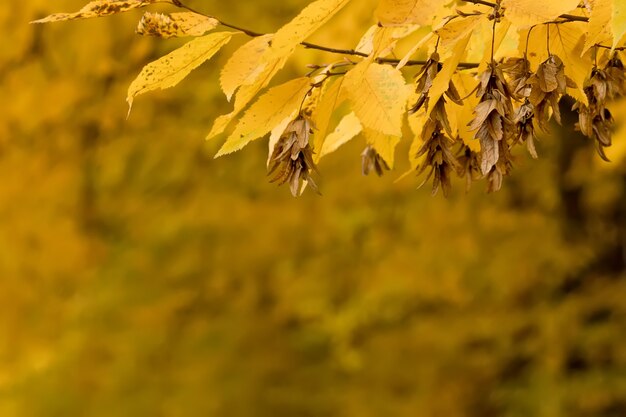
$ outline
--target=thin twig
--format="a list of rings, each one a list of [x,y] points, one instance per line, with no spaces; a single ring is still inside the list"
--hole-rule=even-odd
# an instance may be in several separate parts
[[[573,21],[588,22],[590,18],[583,16],[579,16],[568,14],[562,14],[558,17],[569,21]],[[461,0],[468,3],[470,3],[477,4],[492,7],[496,6],[496,3],[488,2],[490,1],[478,0]]]
[[[241,32],[251,37],[257,37],[264,36],[265,34],[222,21],[214,16],[209,15],[194,9],[186,5],[179,0],[172,0],[172,4],[178,7],[197,14],[217,20],[221,25]],[[337,54],[356,56],[368,58],[369,54],[351,49],[344,49],[329,47],[308,42],[302,42],[299,44],[308,49],[313,49],[327,52]],[[382,64],[397,64],[401,61],[399,59],[385,58],[376,58],[375,62]],[[458,67],[464,69],[471,69],[476,68],[480,65],[477,63],[471,63],[463,62],[458,64]],[[404,65],[409,66],[425,65],[427,61],[421,60],[410,60]]]

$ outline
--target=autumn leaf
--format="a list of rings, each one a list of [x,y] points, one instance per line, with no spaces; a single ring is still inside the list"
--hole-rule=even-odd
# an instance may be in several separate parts
[[[140,21],[135,33],[142,35],[155,36],[163,38],[194,36],[200,36],[220,25],[217,19],[191,12],[186,12],[166,14],[146,12]]]
[[[620,43],[626,34],[626,3],[622,0],[613,0],[613,12],[612,16],[611,25],[613,36],[613,48],[617,47]]]
[[[435,32],[439,37],[439,43],[438,52],[444,60],[454,52],[456,45],[474,31],[486,18],[484,15],[480,15],[476,16],[472,15],[461,19],[455,19],[451,21],[435,31]]]
[[[43,23],[65,21],[69,20],[82,19],[106,16],[123,12],[138,8],[144,7],[151,4],[169,2],[169,0],[121,0],[117,1],[113,0],[97,0],[89,3],[82,8],[78,12],[72,13],[59,13],[50,15],[42,19],[33,21],[30,23]]]
[[[253,83],[269,64],[262,62],[263,56],[269,48],[273,35],[270,34],[254,38],[240,47],[230,58],[222,69],[220,77],[220,84],[228,100],[231,100],[236,90],[241,86],[245,84],[249,85]]]
[[[612,41],[611,23],[613,8],[613,0],[595,0],[592,5],[592,11],[589,19],[588,30],[586,37],[585,45],[582,52],[585,52],[596,44],[601,44]]]
[[[359,134],[362,130],[362,126],[357,116],[352,112],[347,115],[341,120],[336,128],[325,140],[319,156],[320,158],[337,150],[338,148],[346,143]]]
[[[352,104],[352,108],[365,127],[375,130],[384,134],[401,136],[402,120],[406,102],[409,93],[403,76],[398,70],[390,66],[372,63],[366,59],[354,67],[345,77],[343,88]]]
[[[262,137],[299,108],[310,88],[310,80],[307,76],[289,81],[270,89],[263,95],[248,109],[240,120],[234,131],[228,138],[215,157],[217,157],[237,151],[253,140]]]
[[[302,42],[317,30],[347,4],[351,0],[318,0],[313,2],[306,7],[291,21],[278,30],[275,34],[272,40],[270,59],[274,59],[288,55],[293,51],[296,46]]]
[[[419,25],[427,25],[431,23],[435,14],[441,10],[444,4],[449,2],[446,0],[380,0],[375,15],[382,26],[394,26],[418,24]]]
[[[181,81],[194,69],[209,59],[223,47],[231,38],[234,32],[218,32],[202,37],[197,38],[187,43],[180,48],[161,58],[145,66],[139,75],[131,84],[128,90],[127,99],[129,107],[129,114],[132,107],[134,98],[139,95],[153,90],[170,88],[176,85]]]
[[[228,126],[246,107],[270,82],[276,74],[286,63],[287,58],[278,58],[273,61],[258,63],[260,71],[254,71],[248,74],[249,78],[246,79],[245,83],[240,86],[235,96],[234,107],[230,113],[218,117],[215,121],[210,132],[205,139],[208,140],[222,133]]]
[[[346,97],[342,95],[344,78],[337,80],[330,80],[325,83],[323,87],[313,114],[313,120],[316,127],[316,133],[314,136],[314,159],[317,163],[319,160],[325,140],[331,129],[331,120],[334,113],[338,106],[345,101]]]
[[[552,0],[548,1],[544,0],[502,0],[502,6],[505,10],[506,18],[519,28],[526,27],[546,22],[552,21],[560,15],[570,12],[576,9],[581,0]]]

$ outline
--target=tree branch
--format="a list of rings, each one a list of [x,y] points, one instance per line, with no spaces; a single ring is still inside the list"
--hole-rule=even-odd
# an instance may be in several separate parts
[[[590,18],[583,16],[579,16],[568,14],[563,14],[558,17],[564,19],[567,21],[575,21],[588,22]],[[491,7],[495,7],[497,3],[488,2],[490,1],[480,0],[461,0],[465,2],[476,4],[483,5]]]
[[[178,7],[197,14],[217,20],[221,25],[241,32],[251,37],[258,37],[263,36],[266,34],[251,30],[225,22],[214,16],[208,15],[192,8],[184,4],[179,0],[172,0],[172,4]],[[313,49],[338,54],[363,57],[364,58],[370,57],[368,54],[351,49],[342,49],[324,46],[307,42],[302,42],[299,44],[308,49]],[[385,58],[378,58],[374,61],[381,64],[397,64],[401,61],[399,59]],[[477,63],[459,63],[458,68],[469,69],[476,68],[480,65]],[[425,65],[427,61],[421,60],[411,60],[406,63],[407,66]],[[472,0],[472,2],[478,2],[481,4],[491,5],[492,3],[485,2],[480,0]]]

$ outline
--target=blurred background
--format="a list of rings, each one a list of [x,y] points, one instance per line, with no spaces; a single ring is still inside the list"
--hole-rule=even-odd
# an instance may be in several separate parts
[[[82,416],[133,417],[254,416],[611,417],[626,417],[626,176],[624,128],[617,135],[610,165],[599,160],[590,142],[567,128],[539,142],[540,160],[532,161],[518,148],[517,168],[498,194],[487,195],[481,182],[466,194],[459,180],[450,198],[431,197],[428,187],[418,190],[416,177],[393,183],[407,167],[408,140],[399,145],[397,170],[379,179],[360,175],[360,139],[320,162],[322,198],[310,192],[295,200],[286,188],[268,184],[265,172],[267,141],[257,141],[240,153],[213,160],[222,139],[207,143],[203,140],[215,117],[230,109],[218,85],[219,69],[243,38],[235,41],[176,88],[139,97],[127,121],[126,88],[144,65],[185,42],[142,38],[133,33],[141,11],[103,19],[34,26],[27,22],[53,12],[78,10],[87,0],[29,0],[1,6],[0,115],[0,417]],[[272,31],[298,13],[308,0],[218,2],[195,0],[189,5],[254,30]],[[339,47],[353,47],[370,23],[374,0],[354,1],[313,39]],[[327,62],[331,57],[302,50],[276,80],[305,72],[307,62]],[[626,104],[615,106],[616,118],[626,121]]]

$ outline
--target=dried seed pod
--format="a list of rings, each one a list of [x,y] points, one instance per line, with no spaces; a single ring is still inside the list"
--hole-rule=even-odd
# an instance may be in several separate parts
[[[475,138],[479,139],[481,147],[481,172],[486,175],[509,153],[501,154],[500,149],[508,149],[507,141],[514,135],[513,108],[511,100],[511,94],[509,90],[501,68],[496,64],[491,64],[487,70],[481,74],[477,95],[481,100],[474,111],[475,117],[469,124],[471,130],[476,130]],[[501,161],[505,165],[509,162],[505,159]]]
[[[362,174],[366,176],[371,172],[376,172],[377,176],[382,176],[385,170],[390,170],[389,166],[373,147],[370,145],[368,145],[361,154],[362,160]]]
[[[441,69],[442,65],[439,61],[439,55],[435,52],[429,58],[416,75],[418,78],[416,85],[416,92],[419,96],[417,101],[407,113],[412,114],[420,110],[423,106],[428,107],[428,94],[436,76]]]
[[[479,153],[472,151],[467,145],[462,145],[457,160],[457,172],[458,176],[466,180],[466,191],[470,190],[472,182],[480,179],[483,177],[481,172],[480,163],[480,157]]]
[[[145,36],[155,36],[163,38],[194,36],[200,36],[213,29],[219,25],[219,21],[213,18],[191,12],[187,12],[167,14],[146,12],[141,19],[137,26],[136,33]]]
[[[618,98],[626,95],[626,70],[617,53],[616,52],[608,62],[604,69],[606,73],[608,85],[607,94],[610,99]]]
[[[516,135],[513,144],[514,145],[518,143],[526,143],[528,151],[534,159],[538,158],[534,142],[536,138],[533,122],[534,118],[534,107],[527,98],[524,103],[515,111],[514,121],[516,128]]]
[[[529,99],[534,108],[534,113],[540,128],[545,131],[549,130],[550,108],[556,121],[561,125],[561,117],[558,103],[562,95],[566,94],[567,88],[575,88],[576,84],[571,79],[565,75],[563,62],[557,55],[551,55],[547,60],[540,64],[537,72],[530,77],[528,82],[532,85]]]
[[[529,97],[531,91],[531,87],[529,83],[529,80],[532,75],[530,68],[530,62],[525,58],[508,58],[502,65],[502,70],[509,78],[509,90],[514,98],[520,100]]]
[[[281,136],[275,146],[270,159],[270,165],[268,171],[268,176],[275,174],[270,180],[271,183],[275,182],[281,185],[288,182],[290,186],[290,190],[293,196],[299,195],[303,189],[303,184],[310,184],[316,192],[319,192],[317,187],[311,176],[311,171],[318,171],[312,157],[313,152],[309,142],[310,136],[313,132],[313,125],[311,120],[307,116],[300,114],[296,119],[289,123]]]
[[[451,152],[452,141],[442,133],[441,129],[435,128],[430,136],[418,151],[416,157],[426,156],[423,162],[418,168],[418,176],[429,169],[428,174],[420,186],[427,182],[431,177],[433,178],[432,195],[436,195],[440,187],[445,197],[449,195],[451,188],[451,175],[452,171],[458,169],[458,165],[455,155]],[[434,121],[429,123],[435,124]]]

